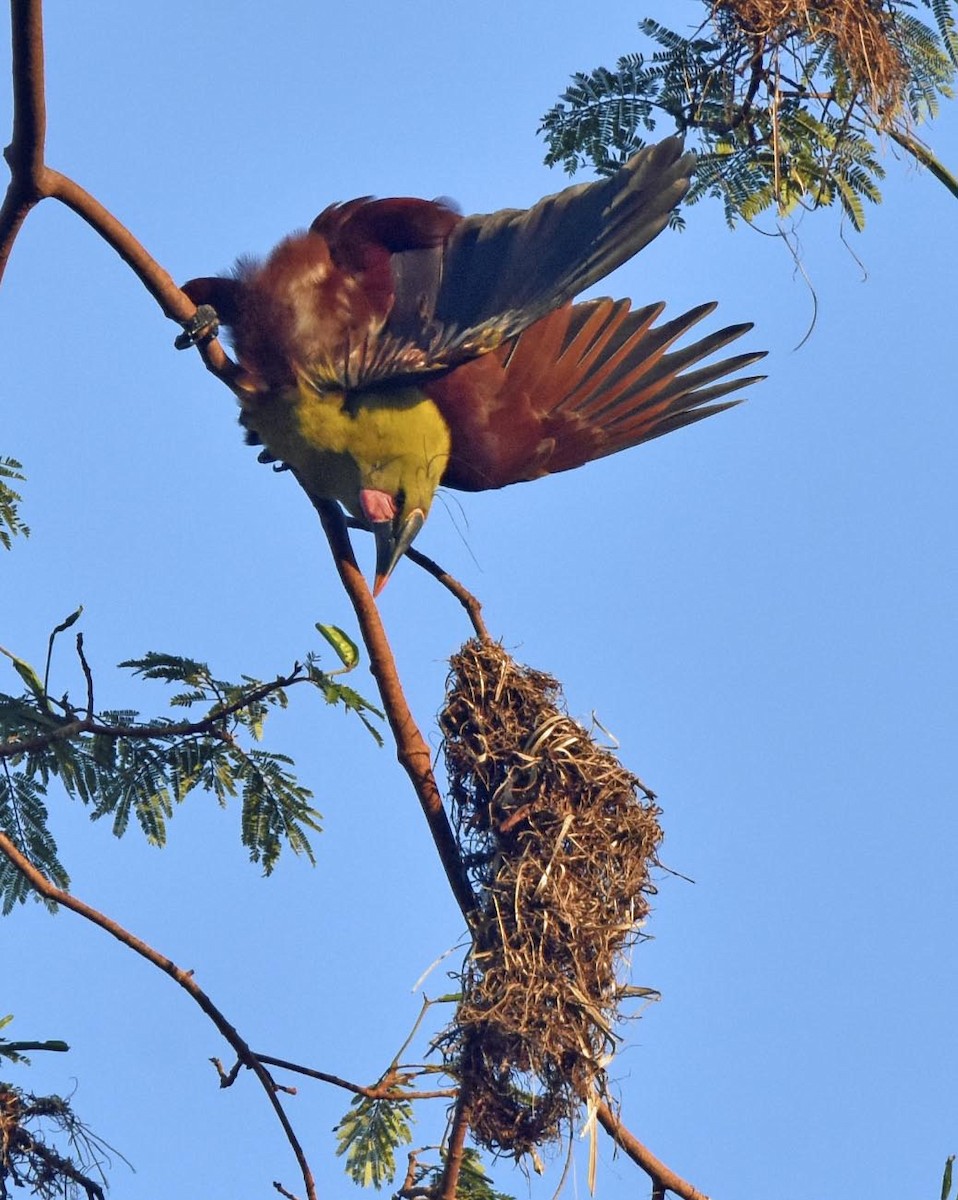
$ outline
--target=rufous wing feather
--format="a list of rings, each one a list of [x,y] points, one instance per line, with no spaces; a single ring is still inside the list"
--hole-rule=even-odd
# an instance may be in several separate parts
[[[740,354],[689,370],[751,329],[750,323],[726,327],[677,350],[670,347],[716,306],[707,303],[659,326],[653,324],[664,308],[660,303],[631,312],[629,301],[603,299],[563,307],[544,317],[502,348],[423,385],[447,420],[452,434],[452,455],[442,483],[465,491],[496,488],[569,469],[649,440],[739,403],[723,397],[763,378],[735,374],[765,356],[763,352]]]

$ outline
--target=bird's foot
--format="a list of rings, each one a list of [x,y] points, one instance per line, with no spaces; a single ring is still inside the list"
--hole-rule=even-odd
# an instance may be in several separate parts
[[[204,344],[217,336],[219,332],[219,319],[216,311],[210,304],[200,304],[191,319],[183,324],[184,332],[178,335],[174,343],[175,348],[179,350],[187,349],[193,346]]]

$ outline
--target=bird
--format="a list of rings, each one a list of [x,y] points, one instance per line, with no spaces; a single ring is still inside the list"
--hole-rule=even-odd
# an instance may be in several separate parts
[[[374,595],[379,593],[426,521],[438,487],[480,492],[540,478],[637,445],[740,403],[724,397],[765,377],[736,375],[765,354],[749,352],[695,366],[751,329],[752,323],[730,325],[675,350],[671,346],[717,306],[711,301],[658,325],[663,302],[633,309],[629,300],[575,298],[638,252],[662,231],[689,187],[696,159],[676,136],[641,149],[613,174],[545,197],[531,207],[463,217],[447,200],[365,197],[326,207],[306,230],[288,236],[264,259],[240,258],[230,274],[191,279],[182,289],[197,306],[210,305],[230,337],[238,368],[233,385],[249,443],[262,446],[261,459],[290,469],[311,498],[337,501],[356,522],[374,532],[376,548]]]

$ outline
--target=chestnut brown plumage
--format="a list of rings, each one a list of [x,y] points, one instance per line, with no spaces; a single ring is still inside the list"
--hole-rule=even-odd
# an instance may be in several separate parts
[[[426,520],[437,485],[474,491],[498,487],[577,467],[737,404],[723,397],[760,377],[727,378],[764,355],[750,352],[688,370],[751,328],[749,324],[729,326],[675,351],[671,345],[715,306],[709,303],[656,327],[662,303],[631,311],[629,301],[601,299],[572,305],[573,298],[632,256],[660,232],[688,187],[694,160],[674,137],[640,152],[610,178],[565,189],[530,208],[464,218],[439,201],[364,198],[326,208],[307,231],[284,240],[263,263],[241,259],[231,277],[194,279],[183,288],[196,304],[211,304],[229,329],[241,369],[236,386],[251,441],[265,445],[265,457],[285,461],[311,496],[338,501],[377,535],[377,593]]]

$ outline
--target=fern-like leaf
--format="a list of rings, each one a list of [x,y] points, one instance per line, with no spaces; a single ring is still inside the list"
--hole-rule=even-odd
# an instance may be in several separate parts
[[[346,1172],[355,1184],[365,1187],[372,1186],[378,1190],[394,1179],[396,1172],[395,1150],[411,1141],[412,1106],[408,1101],[400,1100],[372,1099],[362,1096],[355,1096],[348,1111],[334,1129],[337,1139],[337,1155],[346,1158]]]
[[[30,529],[19,517],[19,505],[23,502],[20,494],[11,487],[8,481],[23,482],[22,466],[17,460],[3,456],[0,460],[0,545],[9,550],[12,545],[12,538],[18,536],[29,537]]]

